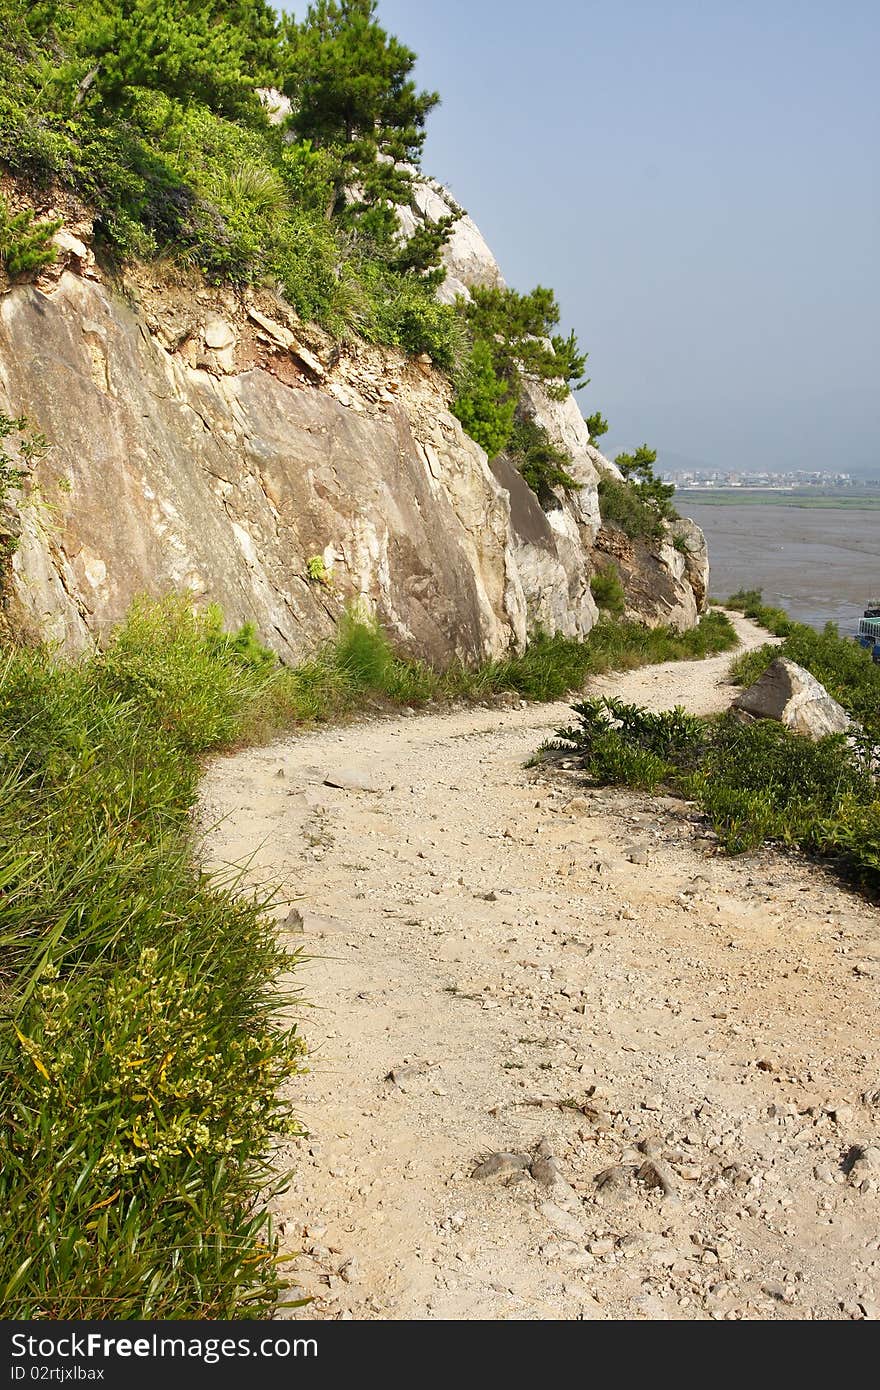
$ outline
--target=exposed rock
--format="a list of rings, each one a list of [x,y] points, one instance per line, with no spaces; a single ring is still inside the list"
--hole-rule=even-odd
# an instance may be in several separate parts
[[[781,657],[774,660],[760,678],[733,701],[733,708],[755,719],[772,719],[781,722],[786,728],[815,740],[831,734],[845,733],[853,724],[846,712],[828,693],[818,680],[802,667],[786,658]]]
[[[705,612],[708,604],[710,573],[708,550],[705,537],[702,531],[692,519],[682,517],[671,523],[670,528],[674,543],[683,555],[685,577],[693,591],[699,613]]]
[[[568,1238],[575,1241],[583,1241],[585,1234],[584,1223],[576,1216],[552,1201],[546,1201],[540,1205],[539,1209],[541,1214],[559,1231]]]
[[[480,1180],[506,1176],[527,1171],[531,1161],[527,1155],[500,1151],[489,1155],[475,1166],[470,1175],[474,1178]]]
[[[76,651],[120,621],[135,594],[189,591],[197,602],[217,601],[231,625],[253,621],[261,638],[288,660],[298,660],[332,631],[346,601],[364,601],[402,646],[434,661],[485,659],[522,646],[526,635],[526,606],[509,532],[509,500],[488,469],[484,454],[447,411],[444,392],[433,382],[394,397],[378,414],[348,410],[324,391],[263,366],[256,343],[252,368],[220,377],[189,365],[184,348],[196,326],[188,312],[164,336],[180,343],[178,351],[151,333],[146,316],[96,283],[66,272],[50,297],[27,285],[0,297],[0,409],[25,414],[49,438],[50,452],[40,466],[40,494],[52,508],[52,525],[44,525],[37,503],[21,506],[21,542],[14,559],[13,592],[5,597],[21,611],[21,622]],[[308,582],[307,558],[333,552],[333,588]],[[163,331],[175,315],[162,313]]]
[[[546,430],[552,442],[570,457],[569,471],[580,487],[567,491],[555,489],[556,505],[546,511],[544,522],[535,517],[540,505],[506,460],[492,460],[493,473],[511,496],[515,552],[525,594],[529,625],[583,637],[599,616],[588,585],[592,567],[589,556],[602,526],[597,485],[603,474],[620,479],[620,470],[591,443],[588,427],[572,392],[555,401],[539,380],[523,380],[521,407]],[[638,545],[622,578],[631,597],[628,616],[655,626],[668,624],[682,631],[694,625],[707,604],[709,573],[705,539],[695,523],[684,519],[674,523],[661,547]],[[448,276],[437,297],[451,303],[477,285],[504,286],[495,257],[472,220],[465,216],[458,220],[442,256]],[[398,210],[403,235],[410,236],[422,221],[436,222],[457,209],[451,194],[435,181],[417,180],[411,206]]]
[[[52,276],[57,279],[63,270],[69,268],[82,275],[93,275],[95,268],[95,257],[89,246],[66,227],[62,227],[52,235],[51,241],[56,253],[55,262],[48,268]]]
[[[425,1075],[430,1070],[428,1061],[421,1060],[411,1063],[399,1064],[390,1070],[384,1079],[390,1082],[402,1091],[406,1090],[411,1082],[421,1076]]]
[[[276,88],[257,88],[257,94],[266,111],[270,125],[280,125],[292,114],[292,101]]]
[[[208,348],[215,350],[221,350],[234,346],[236,339],[235,331],[232,325],[224,319],[214,318],[207,323],[205,329],[205,343]]]
[[[360,1275],[360,1268],[359,1263],[356,1257],[352,1256],[346,1259],[339,1265],[338,1272],[339,1276],[347,1283],[352,1283],[356,1282]]]
[[[513,552],[525,600],[528,626],[580,638],[589,633],[597,619],[598,611],[590,589],[588,552],[584,550],[569,514],[559,508],[546,513],[520,474],[502,454],[491,463],[493,474],[510,499],[510,529]]]
[[[254,307],[248,306],[248,317],[261,328],[271,342],[287,350],[308,368],[311,373],[321,380],[325,375],[325,369],[315,356],[299,342],[293,333],[283,325],[267,317]]]
[[[84,210],[63,205],[62,259],[36,286],[15,286],[0,296],[0,408],[29,418],[51,444],[36,481],[2,524],[20,540],[3,593],[4,626],[52,640],[72,651],[86,649],[121,620],[136,593],[190,592],[196,605],[219,603],[230,626],[249,621],[285,661],[298,661],[333,631],[344,606],[355,601],[384,625],[399,647],[439,665],[496,658],[522,649],[531,630],[585,638],[598,617],[590,587],[594,544],[601,543],[598,478],[617,469],[595,449],[573,396],[554,402],[538,383],[527,384],[527,406],[569,455],[578,489],[557,491],[546,511],[507,460],[489,462],[450,412],[451,386],[430,361],[355,343],[340,347],[313,325],[302,324],[279,296],[254,288],[245,299],[229,289],[183,286],[154,268],[128,268],[122,296],[97,280]],[[699,565],[669,545],[633,551],[621,567],[633,615],[686,628],[698,617]],[[445,252],[451,285],[502,284],[498,265],[475,226],[463,217]],[[412,218],[447,216],[456,205],[438,185],[421,181],[413,194]],[[311,581],[309,560],[321,556],[331,582]],[[690,550],[698,558],[701,538],[694,528]]]
[[[602,526],[596,538],[596,548],[602,555],[613,559],[618,570],[626,593],[626,616],[651,626],[671,626],[680,632],[695,626],[699,616],[697,598],[688,580],[685,556],[671,544],[671,537],[657,545],[640,538],[630,538],[616,526]]]
[[[588,1250],[591,1255],[597,1258],[601,1258],[610,1255],[615,1249],[616,1242],[614,1236],[604,1236],[590,1242],[588,1246]]]
[[[292,934],[300,934],[305,931],[303,915],[300,910],[292,907],[283,920],[281,924],[282,931]]]
[[[619,1164],[614,1164],[603,1169],[596,1175],[594,1180],[598,1190],[610,1192],[625,1186],[632,1169]]]
[[[880,1185],[880,1146],[874,1144],[854,1145],[849,1152],[844,1163],[844,1170],[850,1184],[866,1192],[872,1189],[872,1186]]]
[[[558,494],[560,502],[564,502],[572,512],[584,541],[591,547],[601,525],[597,487],[600,477],[606,472],[619,478],[619,470],[599,453],[590,442],[589,430],[573,395],[569,392],[562,401],[553,400],[540,382],[526,379],[523,384],[524,408],[547,433],[552,443],[566,452],[570,459],[569,471],[580,487],[575,491]]]
[[[665,1197],[673,1198],[677,1195],[674,1177],[670,1168],[657,1157],[649,1157],[638,1167],[637,1176],[646,1186],[659,1188]]]

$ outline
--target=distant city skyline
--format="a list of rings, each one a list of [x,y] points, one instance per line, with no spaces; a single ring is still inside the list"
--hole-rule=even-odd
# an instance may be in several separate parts
[[[842,0],[833,8],[818,0],[616,0],[547,0],[539,6],[520,0],[379,0],[380,21],[419,54],[419,83],[441,92],[442,106],[429,117],[424,168],[449,185],[483,230],[509,283],[520,290],[547,283],[557,291],[565,320],[588,350],[591,385],[577,398],[585,415],[599,408],[610,420],[609,449],[630,448],[645,440],[658,449],[726,468],[817,467],[877,475],[880,432],[880,299],[876,253],[880,216],[876,151],[880,132],[880,7],[872,0]]]
[[[657,468],[663,480],[682,488],[695,487],[717,487],[728,488],[765,486],[775,488],[800,488],[812,486],[826,488],[857,488],[864,485],[852,473],[840,471],[834,472],[819,470],[771,470],[753,471],[738,469],[733,470],[700,468],[688,469]]]

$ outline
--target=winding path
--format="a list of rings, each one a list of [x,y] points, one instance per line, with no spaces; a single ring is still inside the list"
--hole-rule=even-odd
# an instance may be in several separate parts
[[[768,854],[729,861],[685,802],[580,786],[576,775],[524,769],[526,758],[570,714],[567,703],[386,718],[297,736],[214,763],[203,782],[212,863],[251,861],[251,878],[286,882],[303,919],[279,925],[310,957],[295,976],[309,1003],[301,1019],[312,1050],[311,1073],[295,1084],[296,1104],[311,1133],[278,1155],[296,1174],[277,1210],[299,1287],[315,1300],[296,1316],[377,1318],[854,1317],[879,1313],[878,1184],[864,1168],[847,1178],[840,1159],[878,1136],[877,1114],[861,1097],[878,1091],[878,914],[812,866]],[[724,708],[731,698],[725,656],[600,678],[589,687],[660,708],[680,703],[696,713]],[[470,1176],[479,1159],[502,1151],[525,1156],[491,1163],[508,1171],[483,1180]],[[737,617],[743,644],[757,646],[767,635]],[[327,786],[356,772],[373,790]]]

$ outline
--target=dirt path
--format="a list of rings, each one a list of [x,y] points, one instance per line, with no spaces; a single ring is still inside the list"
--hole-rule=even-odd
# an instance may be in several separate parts
[[[280,1161],[295,1164],[295,1184],[277,1206],[300,1287],[316,1299],[297,1317],[474,1319],[880,1317],[880,1142],[879,914],[810,865],[769,855],[722,858],[698,816],[680,801],[584,787],[575,776],[524,769],[525,760],[568,715],[568,705],[464,710],[385,720],[309,734],[215,763],[203,785],[214,862],[253,860],[253,871],[303,895],[301,944],[312,957],[296,977],[312,1006],[305,1019],[313,1070],[295,1086],[296,1103],[312,1135],[285,1148]],[[679,702],[700,713],[728,704],[727,657],[649,668],[592,684],[658,708]],[[478,1160],[500,1152],[516,1157],[489,1161],[495,1176],[472,1177]],[[376,790],[332,788],[354,771]],[[766,638],[738,620],[747,645]],[[870,1149],[848,1175],[856,1144]]]

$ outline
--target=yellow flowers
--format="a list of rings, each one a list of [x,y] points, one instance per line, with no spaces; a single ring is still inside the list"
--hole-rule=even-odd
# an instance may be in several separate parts
[[[39,1072],[47,1081],[51,1080],[49,1073],[39,1056],[34,1043],[21,1032],[16,1025],[15,1030],[16,1034],[24,1050]]]

